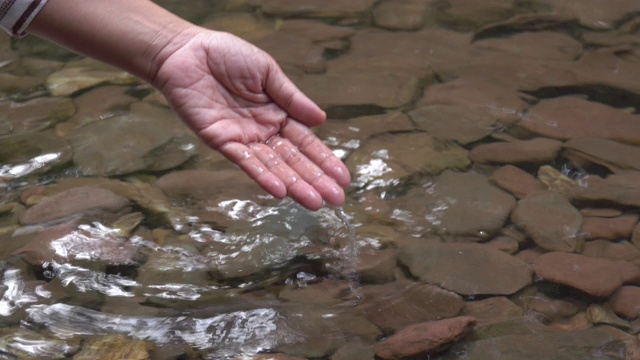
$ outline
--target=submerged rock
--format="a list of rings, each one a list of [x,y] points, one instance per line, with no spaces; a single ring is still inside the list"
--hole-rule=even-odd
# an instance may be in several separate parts
[[[0,124],[0,135],[30,133],[52,127],[56,124],[70,117],[75,113],[76,109],[71,99],[60,97],[41,97],[23,102],[5,101],[0,102],[0,120],[2,120],[2,124]]]
[[[617,261],[587,257],[583,255],[558,252],[549,252],[537,258],[534,265],[536,275],[546,281],[569,286],[596,297],[607,297],[624,284],[640,280],[640,267],[626,261]]]
[[[640,287],[634,286],[622,286],[614,292],[608,301],[608,303],[616,314],[630,320],[636,319],[640,317]]]
[[[72,149],[66,141],[57,137],[50,131],[0,137],[0,180],[5,179],[16,179],[33,175],[42,174],[57,167],[60,167],[69,163],[72,157]]]
[[[635,171],[640,171],[640,147],[638,146],[624,144],[614,141],[601,138],[587,138],[572,139],[562,144],[565,150],[564,155],[570,162],[579,166],[586,167],[592,164],[596,164],[601,165],[616,173],[632,170]]]
[[[89,360],[98,358],[106,360],[118,360],[122,359],[137,360],[144,360],[149,359],[155,346],[147,341],[132,339],[123,335],[105,335],[91,338],[83,344],[82,349],[72,358],[80,360]]]
[[[504,165],[493,172],[489,180],[493,184],[509,192],[517,198],[520,199],[524,198],[533,193],[547,190],[543,183],[539,181],[529,173],[513,165]]]
[[[485,111],[477,111],[476,107],[466,106],[440,105],[431,105],[427,106],[419,107],[408,113],[412,120],[416,123],[416,127],[425,131],[437,138],[445,140],[452,140],[464,145],[480,140],[495,131],[496,117],[490,113]]]
[[[443,351],[466,335],[475,326],[475,319],[467,316],[446,319],[423,323],[415,324],[402,329],[393,335],[379,342],[372,347],[377,356],[383,359],[399,359],[408,357],[427,356]]]
[[[265,14],[275,16],[290,17],[294,16],[301,17],[316,17],[339,18],[348,18],[362,15],[368,11],[374,4],[376,0],[356,0],[346,3],[340,0],[326,0],[320,3],[313,0],[266,0],[261,2],[260,7]]]
[[[386,0],[376,5],[372,12],[373,22],[376,26],[387,29],[394,30],[417,30],[423,27],[425,23],[426,13],[429,4],[425,1],[419,0]]]
[[[557,193],[547,191],[533,194],[520,200],[511,215],[513,222],[522,228],[538,246],[551,251],[559,251],[574,252],[577,246],[579,235],[579,231],[582,225],[582,215],[569,201],[564,195]]]
[[[399,250],[399,260],[407,266],[412,274],[425,282],[438,285],[462,295],[472,296],[483,295],[510,295],[530,284],[532,280],[531,271],[526,263],[518,259],[486,245],[449,243],[445,244],[417,245],[404,247]]]

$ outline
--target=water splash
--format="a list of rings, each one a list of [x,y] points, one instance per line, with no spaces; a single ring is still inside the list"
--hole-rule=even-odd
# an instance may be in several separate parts
[[[351,223],[348,216],[342,207],[335,207],[334,210],[336,217],[340,220],[347,230],[347,234],[346,241],[340,252],[342,264],[342,270],[349,281],[349,285],[351,294],[354,295],[355,301],[359,301],[361,297],[360,291],[358,290],[359,278],[357,271],[359,260],[359,248],[357,242],[355,229]]]

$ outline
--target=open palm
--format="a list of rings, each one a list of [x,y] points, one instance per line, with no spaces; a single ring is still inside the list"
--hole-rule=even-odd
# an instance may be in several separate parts
[[[241,168],[263,188],[278,199],[288,195],[309,209],[316,210],[322,206],[323,200],[333,205],[341,205],[344,201],[343,187],[349,185],[350,177],[345,165],[307,128],[324,122],[325,114],[319,107],[297,89],[268,54],[231,34],[202,30],[174,51],[163,63],[158,72],[154,83],[166,97],[173,109],[193,131],[207,143]]]

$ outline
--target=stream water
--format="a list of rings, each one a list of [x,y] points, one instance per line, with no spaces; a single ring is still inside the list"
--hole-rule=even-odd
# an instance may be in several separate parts
[[[366,360],[394,358],[433,359],[638,359],[640,324],[640,79],[640,3],[636,0],[527,0],[343,0],[158,0],[162,6],[199,25],[236,34],[271,53],[291,79],[328,113],[328,121],[313,131],[348,165],[353,177],[344,207],[308,211],[289,199],[274,200],[215,151],[204,145],[179,121],[156,90],[132,76],[30,36],[19,39],[0,37],[0,359],[303,359]],[[419,343],[433,345],[436,332],[440,344],[406,353],[415,333],[427,334]]]

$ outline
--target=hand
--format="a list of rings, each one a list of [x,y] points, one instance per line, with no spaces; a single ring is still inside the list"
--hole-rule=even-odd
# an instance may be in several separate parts
[[[192,130],[204,141],[240,167],[264,189],[278,199],[288,195],[307,208],[317,211],[323,204],[323,200],[332,205],[343,205],[345,196],[343,190],[350,182],[350,175],[345,165],[308,128],[325,122],[325,113],[314,103],[295,87],[269,55],[256,47],[230,34],[197,28],[189,40],[173,49],[162,63],[152,83],[165,95],[173,109]]]

